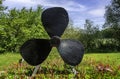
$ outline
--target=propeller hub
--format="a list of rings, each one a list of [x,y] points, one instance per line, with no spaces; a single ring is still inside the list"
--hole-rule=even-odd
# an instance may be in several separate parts
[[[53,36],[50,41],[51,46],[56,47],[58,47],[60,43],[60,37],[58,36]]]

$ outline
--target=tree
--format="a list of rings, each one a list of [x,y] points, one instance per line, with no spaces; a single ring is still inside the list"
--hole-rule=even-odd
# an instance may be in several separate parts
[[[106,21],[104,25],[104,28],[108,27],[106,28],[112,28],[113,30],[113,35],[115,39],[119,41],[120,44],[120,0],[111,0],[111,4],[106,7],[105,17]]]
[[[4,22],[6,16],[7,15],[3,12],[8,8],[2,5],[2,4],[4,0],[0,0],[0,53],[4,51],[6,49],[3,48],[4,44],[3,41],[5,40],[2,40],[4,35],[5,35],[4,29],[4,25],[2,25],[2,22]]]
[[[6,17],[1,19],[1,26],[3,26],[2,29],[1,33],[1,37],[0,37],[2,41],[0,43],[0,47],[6,51],[13,52],[18,52],[20,46],[27,40],[33,38],[43,38],[47,37],[47,33],[44,30],[42,26],[41,19],[42,8],[39,5],[36,10],[34,10],[31,8],[29,9],[23,8],[20,10],[18,10],[15,8],[11,10],[10,9],[6,15]]]
[[[91,51],[91,50],[96,48],[95,46],[94,48],[95,44],[95,40],[99,37],[101,36],[97,34],[99,34],[99,30],[98,25],[94,26],[93,22],[90,20],[86,19],[85,22],[84,27],[84,31],[81,33],[80,37],[80,41],[82,41],[83,45],[84,43],[85,48],[87,51]]]
[[[2,4],[4,0],[0,0],[0,13],[4,11],[6,9],[8,8],[2,5]]]
[[[74,27],[72,20],[70,20],[68,26],[63,34],[62,38],[67,39],[77,39],[78,41],[80,34],[79,30],[81,29]]]
[[[106,5],[106,10],[105,17],[106,21],[104,26],[107,27],[120,27],[120,0],[111,0],[111,4],[107,6]]]

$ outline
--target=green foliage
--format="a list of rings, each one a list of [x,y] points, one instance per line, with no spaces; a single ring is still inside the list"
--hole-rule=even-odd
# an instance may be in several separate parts
[[[107,28],[101,31],[102,37],[103,38],[113,38],[114,37],[113,33],[115,30],[111,28]]]
[[[108,28],[100,30],[99,30],[98,26],[99,27],[98,25],[94,25],[94,23],[90,20],[86,20],[85,23],[84,28],[83,30],[79,30],[81,31],[77,33],[79,34],[79,39],[83,44],[85,48],[85,51],[88,52],[107,52],[120,51],[119,48],[120,50],[120,44],[118,39],[114,39],[116,38],[116,36],[118,34],[119,35],[119,34],[118,32],[120,31],[117,31],[118,29]],[[116,32],[117,34],[116,35],[113,34]],[[118,37],[119,37],[118,35],[117,38]]]
[[[118,0],[111,0],[111,4],[107,6],[106,5],[106,10],[105,17],[106,21],[105,26],[108,27],[120,27],[120,22],[119,24],[120,20],[120,17],[119,19],[120,15],[120,1]]]
[[[38,6],[36,10],[31,9],[33,8],[28,9],[24,8],[20,10],[15,9],[15,8],[11,10],[8,11],[10,12],[6,14],[6,16],[1,18],[0,25],[1,26],[0,29],[1,32],[0,33],[1,38],[0,45],[0,52],[10,51],[13,52],[18,52],[19,48],[23,43],[24,42],[29,39],[34,38],[44,38],[46,37],[47,39],[47,35],[42,26],[41,21],[41,16],[42,8]]]
[[[118,42],[119,40],[119,46],[120,44],[120,0],[111,0],[111,4],[106,7],[105,17],[106,21],[104,25],[104,27],[110,28],[114,30],[113,32],[114,40],[115,38]]]
[[[4,17],[5,15],[4,11],[8,8],[2,5],[2,4],[4,0],[0,0],[0,20],[1,22],[1,17]]]
[[[107,52],[107,50],[112,51],[120,51],[119,41],[115,39],[116,37],[114,34],[114,33],[116,30],[111,28],[107,28],[101,31],[102,37],[101,41],[99,38],[99,42],[101,45],[100,49],[102,50],[106,50]]]
[[[85,28],[82,32],[81,30],[81,34],[79,38],[82,43],[84,44],[86,52],[87,51],[88,51],[92,50],[96,48],[95,45],[96,42],[94,41],[99,38],[100,38],[99,29],[97,26],[94,26],[92,21],[88,20],[85,21],[85,25],[84,28]]]
[[[4,0],[0,0],[0,13],[3,13],[1,12],[7,8],[8,7],[3,6],[2,4]]]
[[[5,10],[8,8],[4,6],[3,7],[2,2],[5,0],[1,0],[0,3],[0,53],[7,52],[5,51],[15,52],[19,52],[19,49],[22,44],[27,40],[33,38],[49,38],[47,34],[42,26],[41,19],[42,7],[40,6],[37,7],[37,9],[31,9],[33,8],[27,9],[24,6],[23,8],[18,10],[16,8],[9,10]],[[87,19],[85,22],[84,27],[84,29],[82,29],[74,27],[72,22],[71,19],[67,28],[63,34],[62,38],[67,39],[75,39],[80,41],[83,43],[86,52],[94,52],[98,51],[100,52],[120,51],[120,30],[119,26],[120,22],[119,16],[120,14],[119,12],[120,4],[119,0],[112,0],[111,4],[106,7],[106,12],[105,14],[106,22],[104,26],[109,28],[106,28],[100,31],[98,27],[99,27],[98,25],[94,25],[93,21]]]
[[[79,33],[80,29],[78,28],[76,28],[72,26],[68,26],[68,27],[65,31],[62,37],[62,38],[67,39],[74,39],[78,40],[80,36],[80,31]]]
[[[80,35],[80,28],[76,27],[78,28],[74,27],[72,20],[71,19],[64,33],[63,34],[62,38],[65,39],[74,39],[78,40]]]

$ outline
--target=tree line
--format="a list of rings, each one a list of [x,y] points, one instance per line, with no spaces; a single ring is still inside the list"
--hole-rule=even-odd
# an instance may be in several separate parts
[[[120,51],[120,40],[116,39],[114,32],[117,32],[112,28],[105,28],[101,30],[100,28],[99,30],[99,25],[95,25],[94,22],[88,19],[87,18],[84,25],[84,29],[76,28],[72,27],[68,27],[67,31],[66,29],[64,36],[63,34],[63,38],[67,38],[65,37],[69,38],[73,39],[73,38],[78,40],[82,42],[85,48],[85,51],[88,52],[116,52]]]
[[[66,35],[68,36],[71,36],[72,39],[73,37],[76,38],[81,41],[84,45],[86,52],[114,52],[112,51],[116,52],[120,51],[120,0],[111,0],[110,4],[105,7],[105,12],[104,16],[105,18],[105,22],[101,31],[99,28],[99,25],[94,25],[94,22],[88,19],[85,20],[84,29],[75,28],[71,28],[71,26],[68,30],[69,33],[65,33],[70,35]],[[70,33],[71,32],[73,33]]]
[[[41,7],[42,6],[38,6],[36,10],[32,9],[34,8],[26,9],[24,6],[23,8],[18,10],[19,9],[14,8],[10,10],[8,10],[6,11],[7,8],[3,6],[2,7],[2,2],[1,0],[0,9],[0,52],[2,53],[8,51],[13,52],[17,52],[19,51],[19,47],[27,40],[31,38],[48,38],[47,34],[44,30],[42,26],[42,24],[40,20],[41,16],[40,16],[43,10]]]
[[[0,53],[9,52],[19,52],[19,47],[27,40],[33,38],[49,38],[42,25],[41,20],[41,14],[44,9],[40,6],[37,7],[37,9],[33,9],[32,6],[30,9],[26,9],[24,6],[22,9],[17,9],[15,8],[8,10],[7,7],[3,6],[2,4],[3,0],[1,0],[0,3]],[[120,51],[120,13],[120,1],[118,0],[111,0],[111,4],[107,6],[106,5],[106,10],[105,17],[106,21],[103,27],[105,27],[101,30],[99,29],[99,25],[94,25],[94,22],[88,19],[85,20],[84,29],[76,28],[74,26],[71,21],[64,33],[62,37],[68,39],[66,38],[76,39],[82,42],[85,48],[86,52],[105,52],[116,51]]]

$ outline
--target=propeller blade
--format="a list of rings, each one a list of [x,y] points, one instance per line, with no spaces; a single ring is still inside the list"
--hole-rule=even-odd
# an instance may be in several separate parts
[[[20,51],[21,56],[23,57],[25,61],[31,65],[35,66],[40,64],[46,59],[50,52],[52,47],[50,45],[50,41],[46,39],[31,39],[27,41],[21,46]]]
[[[45,29],[50,37],[55,36],[59,36],[60,37],[63,33],[68,24],[69,19],[67,11],[63,8],[59,7],[52,7],[54,8],[49,8],[44,11],[43,12],[41,18],[42,23]]]
[[[61,40],[61,42],[59,46],[57,47],[58,51],[60,54],[64,62],[70,65],[75,66],[79,64],[82,60],[84,53],[84,48],[82,44],[78,41],[74,40],[64,39],[66,40]]]

